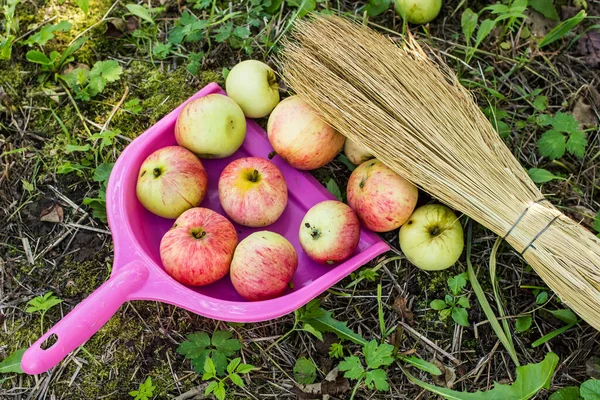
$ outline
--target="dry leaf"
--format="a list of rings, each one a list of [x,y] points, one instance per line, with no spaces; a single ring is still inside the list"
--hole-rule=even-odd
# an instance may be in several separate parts
[[[454,368],[446,366],[436,359],[433,359],[429,361],[437,366],[443,374],[436,376],[432,376],[433,381],[436,385],[449,388],[453,388],[454,383],[456,380],[456,373]]]
[[[309,399],[320,399],[326,396],[334,396],[339,397],[339,395],[348,392],[351,386],[347,378],[344,378],[339,375],[339,370],[336,368],[329,372],[322,382],[308,385],[300,385],[292,389],[297,396],[298,399],[308,400]]]
[[[600,67],[600,32],[596,31],[591,31],[593,32],[588,32],[581,36],[582,37],[578,40],[577,49],[577,53],[582,56],[584,63],[588,66],[592,68],[596,68]]]
[[[403,297],[396,297],[394,301],[393,308],[399,315],[402,318],[410,325],[414,325],[414,315],[411,310],[407,306],[407,299]]]
[[[529,29],[532,35],[540,38],[546,36],[554,26],[556,26],[557,22],[552,20],[545,17],[540,13],[534,10],[527,9],[524,13],[527,17],[525,22]]]
[[[40,221],[44,222],[61,223],[63,220],[64,213],[62,208],[59,204],[55,204],[41,211],[40,216]]]
[[[592,378],[596,379],[600,379],[600,358],[594,356],[589,358],[586,362],[586,373]]]

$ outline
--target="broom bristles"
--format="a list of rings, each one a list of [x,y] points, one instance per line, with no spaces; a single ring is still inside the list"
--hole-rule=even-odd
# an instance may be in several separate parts
[[[524,258],[561,299],[591,325],[600,330],[600,241],[591,233],[562,214],[547,201],[509,150],[468,92],[448,69],[433,62],[415,42],[408,40],[399,45],[368,28],[335,16],[316,16],[307,21],[298,21],[291,37],[285,40],[281,63],[284,78],[293,91],[319,111],[325,121],[348,138],[364,145],[379,159],[395,171],[443,202],[462,212],[502,237],[510,230],[507,242],[520,253],[525,251]]]

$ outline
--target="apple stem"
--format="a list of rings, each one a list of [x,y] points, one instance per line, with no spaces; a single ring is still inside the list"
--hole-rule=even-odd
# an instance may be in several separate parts
[[[259,173],[255,168],[250,176],[249,180],[252,182],[257,182],[259,177]]]
[[[274,158],[277,154],[277,152],[275,151],[271,151],[268,155],[268,159],[270,160]]]
[[[441,232],[440,228],[436,226],[434,227],[432,227],[429,232],[432,236],[438,236]]]
[[[160,176],[162,172],[159,167],[153,169],[153,176],[156,177]]]
[[[199,231],[193,232],[192,231],[192,236],[197,239],[201,239],[202,238],[206,235],[206,231],[202,230]]]

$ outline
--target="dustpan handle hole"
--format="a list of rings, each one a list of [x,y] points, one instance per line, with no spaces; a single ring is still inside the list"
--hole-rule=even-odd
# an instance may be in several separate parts
[[[40,347],[42,350],[46,350],[52,347],[58,340],[58,336],[54,333],[53,332],[40,346]]]

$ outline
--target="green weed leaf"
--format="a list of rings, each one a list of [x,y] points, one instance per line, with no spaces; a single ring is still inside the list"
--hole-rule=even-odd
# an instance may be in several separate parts
[[[32,45],[37,44],[41,46],[46,46],[47,42],[55,37],[54,32],[65,32],[69,30],[72,26],[71,22],[66,21],[62,21],[57,24],[53,25],[48,25],[44,26],[36,33],[30,36],[24,43],[31,46]]]
[[[554,28],[540,41],[539,46],[541,48],[553,43],[566,35],[574,28],[580,23],[584,20],[587,15],[585,11],[581,10],[578,14],[562,22]]]
[[[213,390],[213,393],[217,399],[222,400],[224,400],[226,396],[226,391],[224,383],[222,381],[220,382],[219,382],[217,387]]]
[[[30,62],[36,63],[45,66],[50,66],[52,65],[52,61],[43,53],[37,50],[31,50],[26,53],[26,59]]]
[[[475,48],[479,47],[481,43],[489,34],[493,29],[495,27],[496,21],[494,20],[487,19],[482,21],[477,32],[476,39]]]
[[[580,393],[581,397],[585,400],[600,400],[600,380],[591,379],[582,383],[580,389]]]
[[[256,368],[253,365],[241,363],[237,368],[236,371],[239,374],[246,374],[250,372]]]
[[[383,14],[390,6],[392,0],[369,0],[367,6],[366,4],[365,10],[368,16],[373,17]]]
[[[96,168],[94,172],[93,179],[94,181],[99,182],[108,182],[109,177],[114,166],[114,163],[103,163],[96,167]]]
[[[340,201],[343,201],[341,191],[339,187],[335,181],[331,178],[330,178],[327,183],[326,187],[329,192]]]
[[[478,20],[478,14],[474,12],[468,7],[463,13],[461,17],[461,25],[463,34],[464,34],[467,45],[469,47],[471,40],[472,36],[477,26]]]
[[[528,170],[528,174],[532,181],[536,183],[545,183],[551,181],[555,179],[562,179],[549,171],[539,168],[532,168]]]
[[[318,302],[311,301],[308,305],[299,311],[301,322],[308,323],[320,332],[331,332],[336,334],[341,339],[349,340],[357,344],[363,345],[367,343],[365,339],[360,336],[347,327],[346,322],[339,321],[332,317],[332,313],[323,309],[318,306]]]
[[[343,356],[344,352],[344,348],[342,344],[340,343],[332,343],[330,347],[329,352],[329,356],[332,358],[340,358]]]
[[[579,400],[581,399],[580,395],[580,391],[579,387],[575,386],[568,386],[560,389],[555,392],[549,396],[548,400]]]
[[[566,139],[563,133],[553,129],[545,132],[541,137],[538,142],[538,148],[541,156],[547,157],[553,160],[559,158],[563,156],[566,148]]]
[[[231,331],[218,331],[213,334],[212,340],[212,344],[218,350],[227,356],[233,355],[236,351],[240,350],[242,346],[238,339],[231,339],[232,333]]]
[[[555,7],[554,6],[554,0],[528,0],[528,5],[534,10],[539,12],[547,18],[555,21],[559,21],[559,17]]]
[[[231,374],[230,373],[229,377],[233,383],[239,387],[244,387],[245,385],[243,381],[239,375],[235,373]]]
[[[203,380],[207,380],[216,377],[216,369],[214,364],[211,358],[207,357],[205,361],[203,371],[204,369],[204,374],[202,377]]]
[[[125,6],[131,14],[132,14],[152,24],[154,24],[155,23],[153,18],[149,10],[146,8],[140,5],[136,4],[126,4]]]
[[[369,369],[375,369],[381,366],[388,366],[394,361],[394,357],[392,355],[394,349],[393,345],[385,344],[378,345],[376,340],[372,340],[363,346],[365,360],[367,365]]]
[[[344,371],[344,377],[351,379],[359,379],[362,375],[364,373],[364,369],[359,358],[355,356],[351,356],[345,358],[339,365],[338,367],[340,371]]]
[[[448,278],[447,282],[452,294],[457,295],[461,292],[462,289],[466,286],[467,282],[467,274],[468,273],[464,272],[462,273],[450,278]]]
[[[413,376],[407,371],[403,369],[403,371],[410,381],[425,389],[426,389],[447,399],[458,400],[488,400],[492,399],[513,400],[526,400],[532,397],[543,388],[549,389],[551,379],[559,359],[557,355],[553,353],[548,353],[542,362],[535,364],[516,367],[516,381],[511,385],[506,385],[495,383],[493,389],[486,392],[479,391],[472,393],[455,391],[450,389],[433,385],[422,381]]]
[[[526,316],[521,316],[516,319],[515,327],[518,332],[524,332],[528,330],[531,327],[532,323],[532,317],[529,315],[524,315]]]
[[[233,374],[240,363],[241,362],[241,358],[238,357],[230,361],[228,365],[227,366],[227,370],[228,374]]]
[[[298,17],[301,18],[310,12],[314,11],[316,8],[316,0],[286,0],[286,3],[288,6],[298,8]]]
[[[468,314],[466,310],[467,309],[457,307],[453,307],[455,308],[452,308],[452,317],[455,322],[462,326],[466,327],[470,325],[468,321]]]
[[[442,375],[442,373],[439,368],[435,365],[415,356],[406,357],[408,356],[399,355],[399,358],[403,361],[421,370],[437,376]]]
[[[211,393],[217,388],[219,383],[216,381],[211,381],[207,387],[206,387],[205,391],[205,395],[207,395]]]
[[[569,138],[566,144],[566,150],[571,154],[579,158],[583,158],[585,154],[585,150],[588,145],[588,143],[585,132],[579,131],[575,131],[569,134]]]
[[[21,360],[24,353],[27,349],[19,349],[4,359],[0,364],[0,373],[17,373],[22,374],[23,372],[21,368]]]
[[[89,0],[76,0],[76,3],[79,8],[86,14],[88,13],[89,9]]]
[[[569,309],[559,309],[557,310],[553,310],[549,311],[553,316],[565,323],[569,324],[576,323],[578,319],[577,315],[571,310]]]
[[[367,371],[365,378],[365,382],[368,388],[371,389],[375,388],[380,391],[389,391],[389,386],[387,380],[387,376],[385,371],[381,369],[377,369],[373,370]]]
[[[570,329],[578,323],[579,322],[575,322],[575,323],[570,324],[555,330],[545,335],[541,338],[532,343],[532,347],[537,347],[549,341],[555,337],[560,335]]]
[[[314,383],[316,379],[316,367],[312,361],[304,357],[297,360],[293,368],[294,377],[297,382],[305,385]]]
[[[304,323],[302,327],[302,329],[312,334],[317,338],[322,341],[323,341],[323,337],[321,332],[320,332],[311,325],[307,323]]]
[[[430,304],[430,306],[433,310],[440,311],[446,308],[446,304],[444,300],[437,299],[437,300],[432,301]]]

